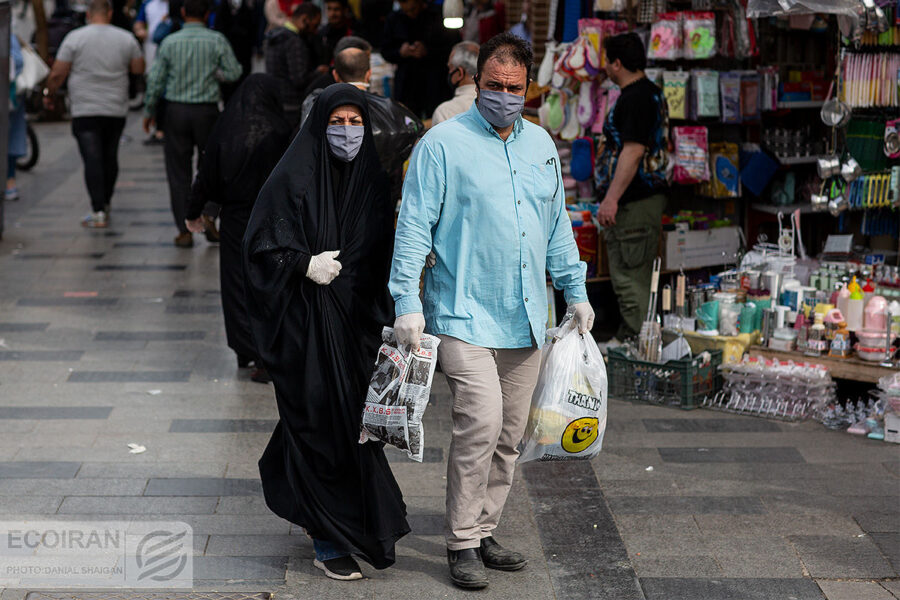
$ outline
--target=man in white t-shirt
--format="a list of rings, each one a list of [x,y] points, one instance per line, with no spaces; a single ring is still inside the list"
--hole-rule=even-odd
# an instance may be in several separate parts
[[[129,74],[143,74],[145,62],[138,43],[130,33],[110,24],[113,12],[109,0],[92,0],[87,14],[88,24],[69,33],[64,39],[59,49],[44,92],[45,102],[50,105],[57,90],[68,79],[68,93],[71,107],[72,127],[84,163],[86,183],[91,200],[92,212],[83,219],[82,224],[90,228],[107,227],[110,202],[118,173],[117,153],[128,110],[128,92]]]

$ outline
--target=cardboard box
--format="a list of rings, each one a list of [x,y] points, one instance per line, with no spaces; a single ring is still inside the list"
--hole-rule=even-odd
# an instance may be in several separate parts
[[[665,243],[660,251],[663,257],[663,268],[667,270],[677,270],[682,267],[688,269],[717,266],[735,262],[740,243],[740,236],[738,227],[725,227],[701,231],[664,231]]]

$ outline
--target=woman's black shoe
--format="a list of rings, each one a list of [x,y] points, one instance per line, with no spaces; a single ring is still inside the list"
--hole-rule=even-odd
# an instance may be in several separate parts
[[[348,581],[362,579],[362,574],[358,564],[351,556],[346,556],[324,561],[314,560],[314,566],[324,571],[325,575],[332,579],[343,581]]]
[[[271,383],[272,379],[268,374],[265,368],[258,366],[251,372],[250,377],[252,381],[265,384]]]
[[[469,589],[483,589],[489,584],[482,560],[476,548],[455,551],[448,549],[447,553],[451,579],[458,587]]]

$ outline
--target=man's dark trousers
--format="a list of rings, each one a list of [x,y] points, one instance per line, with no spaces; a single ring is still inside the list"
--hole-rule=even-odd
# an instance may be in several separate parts
[[[72,130],[77,142],[84,165],[86,186],[91,199],[92,211],[96,212],[108,210],[118,174],[118,163],[117,156],[120,139],[127,119],[123,117],[88,116],[72,118]]]
[[[211,103],[195,104],[168,102],[166,112],[165,147],[165,163],[173,216],[180,233],[187,233],[185,219],[194,171],[193,157],[195,148],[202,153],[210,134],[219,114],[217,105]]]

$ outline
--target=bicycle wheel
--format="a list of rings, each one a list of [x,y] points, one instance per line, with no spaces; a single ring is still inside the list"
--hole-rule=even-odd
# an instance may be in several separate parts
[[[23,171],[29,171],[38,163],[40,151],[38,139],[36,134],[30,123],[26,124],[27,150],[25,155],[17,159],[16,164],[17,169]]]

